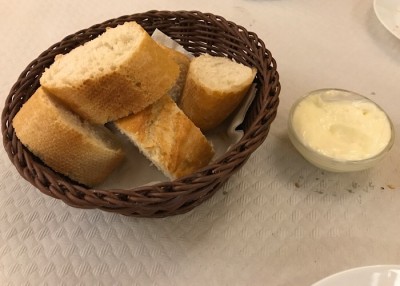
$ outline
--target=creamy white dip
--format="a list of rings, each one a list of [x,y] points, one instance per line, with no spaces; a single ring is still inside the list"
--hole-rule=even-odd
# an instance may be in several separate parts
[[[319,153],[337,160],[346,161],[360,160],[370,158],[375,156],[385,149],[391,139],[391,125],[389,120],[385,113],[375,104],[366,98],[358,95],[343,91],[337,90],[330,90],[317,93],[313,93],[301,100],[293,111],[292,122],[293,130],[296,134],[299,140],[305,145]]]

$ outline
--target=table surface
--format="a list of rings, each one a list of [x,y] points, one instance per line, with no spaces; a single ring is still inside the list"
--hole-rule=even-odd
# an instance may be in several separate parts
[[[258,34],[277,61],[282,85],[281,100],[277,117],[266,140],[243,167],[211,199],[187,214],[161,219],[132,218],[100,211],[75,209],[42,194],[21,178],[10,162],[2,147],[0,151],[0,285],[294,285],[309,285],[330,274],[354,267],[382,264],[400,264],[400,225],[397,221],[400,202],[399,152],[400,144],[397,138],[389,155],[376,167],[367,171],[348,174],[336,174],[322,171],[306,162],[289,142],[286,128],[289,108],[297,98],[312,90],[331,87],[352,90],[373,99],[386,110],[399,134],[400,41],[383,27],[374,13],[372,0],[342,0],[332,1],[310,0],[244,0],[196,1],[192,0],[158,1],[153,0],[99,1],[61,0],[11,1],[0,0],[0,97],[2,104],[22,70],[44,50],[67,35],[112,18],[152,10],[198,10],[220,15]]]

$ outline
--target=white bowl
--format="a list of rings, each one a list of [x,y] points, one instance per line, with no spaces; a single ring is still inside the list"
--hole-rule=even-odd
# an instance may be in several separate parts
[[[392,122],[385,112],[375,103],[369,99],[361,95],[346,90],[336,89],[322,89],[313,91],[301,98],[293,104],[289,115],[288,130],[289,137],[292,143],[305,159],[316,166],[325,170],[335,172],[345,172],[358,171],[370,168],[376,165],[386,155],[393,145],[394,139],[394,130]],[[333,102],[342,108],[341,105],[353,108],[358,108],[360,104],[369,103],[373,104],[372,109],[376,111],[380,116],[382,123],[387,122],[387,126],[383,126],[390,133],[385,137],[385,145],[376,153],[370,156],[361,154],[361,158],[354,159],[354,156],[348,156],[347,153],[357,154],[355,150],[345,150],[344,154],[339,153],[334,156],[309,143],[307,137],[309,133],[300,131],[294,120],[294,115],[299,105],[307,100],[310,101],[311,97],[315,98],[319,95],[323,103],[329,104]],[[308,122],[314,122],[312,126],[317,128],[313,129],[316,133],[313,134],[314,138],[319,136],[319,132],[326,127],[327,118],[331,113],[328,111],[317,114],[305,114],[303,118],[307,118]],[[364,123],[358,124],[360,130],[369,124],[375,123],[366,121],[372,120],[369,116]],[[350,146],[356,147],[363,144],[363,142],[351,142],[345,147]],[[303,112],[305,108],[297,110],[297,112]],[[336,149],[334,143],[332,143],[332,148]],[[324,118],[322,119],[318,118],[321,114]],[[330,140],[328,145],[336,140]],[[324,105],[321,110],[323,111],[326,106]],[[324,139],[329,137],[321,135]],[[332,122],[338,118],[332,118]],[[382,120],[385,116],[387,120]],[[353,129],[355,124],[351,124]],[[297,114],[296,119],[300,118]],[[350,136],[349,140],[354,139]],[[327,134],[322,131],[321,134]]]

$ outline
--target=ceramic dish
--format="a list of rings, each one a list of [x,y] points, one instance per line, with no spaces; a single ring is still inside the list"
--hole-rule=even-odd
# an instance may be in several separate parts
[[[396,0],[374,0],[374,10],[377,17],[384,27],[388,30],[395,36],[400,39],[400,1]]]
[[[351,269],[341,272],[332,275],[319,281],[311,286],[400,286],[400,265],[377,265],[375,266],[368,266]]]

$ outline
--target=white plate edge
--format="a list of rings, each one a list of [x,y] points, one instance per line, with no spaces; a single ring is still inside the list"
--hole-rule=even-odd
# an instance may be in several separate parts
[[[393,31],[393,27],[389,27],[384,19],[382,19],[382,17],[380,13],[378,11],[379,8],[376,7],[380,5],[379,4],[378,2],[382,0],[374,0],[373,3],[374,12],[376,16],[382,25],[393,35],[397,38],[400,39],[400,28],[398,33],[397,33]]]
[[[381,268],[384,270],[395,268],[400,270],[400,265],[393,264],[389,264],[385,265],[386,264],[380,264],[378,265],[374,265],[362,266],[348,269],[334,273],[310,285],[311,286],[324,286],[324,283],[332,281],[332,280],[350,273],[353,272],[363,270],[371,270],[379,268]]]

